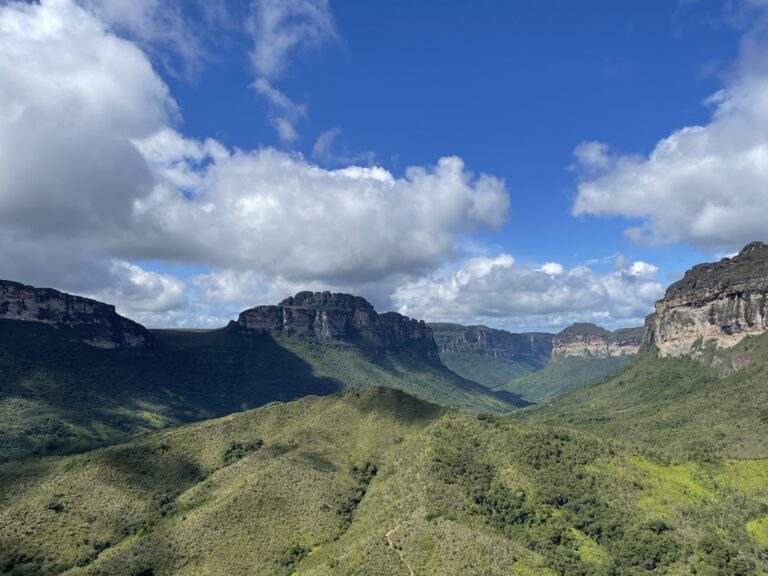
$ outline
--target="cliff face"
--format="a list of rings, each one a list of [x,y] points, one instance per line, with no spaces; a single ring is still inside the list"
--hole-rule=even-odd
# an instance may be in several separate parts
[[[413,320],[394,312],[378,314],[370,303],[363,298],[351,295],[326,292],[300,292],[296,296],[287,298],[277,305],[258,306],[241,313],[237,321],[238,326],[248,330],[273,332],[279,334],[315,337],[321,339],[360,339],[375,347],[385,349],[410,349],[432,361],[439,361],[437,349],[431,329],[422,321]]]
[[[552,351],[552,334],[542,333],[527,333],[519,334],[490,328],[483,326],[465,326],[457,324],[436,323],[429,325],[433,332],[440,354],[471,353],[493,358],[514,360],[527,359],[546,362]]]
[[[664,298],[656,303],[655,312],[646,319],[647,339],[657,347],[662,357],[688,355],[699,356],[704,348],[713,347],[722,349],[731,347],[748,335],[762,334],[768,330],[768,246],[760,242],[754,242],[745,247],[736,257],[723,259],[715,263],[700,264],[687,271],[683,278],[669,287]]]
[[[0,280],[0,319],[36,322],[62,327],[78,329],[73,334],[75,339],[95,347],[109,349],[147,347],[151,342],[151,337],[144,327],[117,314],[113,306],[86,298],[71,295],[47,288],[37,288],[10,281]]]
[[[643,342],[643,327],[624,329],[611,332],[592,323],[578,323],[570,326],[553,337],[552,359],[559,359],[568,357],[603,358],[632,355],[636,354]]]

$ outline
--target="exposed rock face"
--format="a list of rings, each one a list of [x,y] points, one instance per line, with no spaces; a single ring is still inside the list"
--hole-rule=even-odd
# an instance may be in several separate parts
[[[643,342],[643,327],[616,330],[612,332],[591,323],[575,323],[554,336],[553,341],[552,359],[559,359],[568,357],[603,358],[618,356],[634,355],[638,352]]]
[[[75,339],[95,347],[110,349],[123,348],[139,348],[147,346],[151,343],[151,337],[143,326],[117,314],[113,306],[89,299],[60,292],[52,289],[31,287],[16,282],[0,280],[0,319],[36,322],[62,327],[77,329],[73,334]]]
[[[422,321],[413,320],[394,312],[378,314],[364,298],[347,294],[324,292],[300,292],[295,296],[284,299],[279,305],[258,306],[240,313],[237,323],[241,327],[249,330],[270,332],[289,335],[309,336],[321,339],[360,339],[375,347],[385,349],[407,349],[417,352],[431,361],[440,361],[431,329]]]
[[[551,355],[553,334],[543,333],[512,333],[502,330],[494,329],[483,326],[465,326],[457,324],[437,323],[429,325],[433,332],[440,354],[471,353],[494,358],[515,360],[528,359],[545,363]]]
[[[664,298],[655,304],[655,313],[646,318],[647,340],[655,345],[663,357],[689,355],[698,356],[706,347],[730,348],[748,335],[762,334],[768,330],[768,246],[759,241],[747,245],[736,257],[723,259],[715,263],[700,264],[687,271],[683,278],[669,287]]]

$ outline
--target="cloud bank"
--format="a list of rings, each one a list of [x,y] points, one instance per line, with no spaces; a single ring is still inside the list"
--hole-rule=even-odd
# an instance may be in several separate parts
[[[743,38],[739,57],[724,88],[708,98],[706,103],[712,110],[711,120],[705,125],[683,127],[659,141],[648,156],[613,154],[606,144],[595,142],[583,143],[576,148],[575,155],[583,172],[572,211],[574,215],[618,216],[639,222],[626,230],[626,235],[636,242],[653,245],[685,242],[708,252],[737,250],[751,240],[768,239],[764,215],[768,210],[768,57],[766,3],[754,1],[741,4],[741,18],[751,15],[753,26]]]

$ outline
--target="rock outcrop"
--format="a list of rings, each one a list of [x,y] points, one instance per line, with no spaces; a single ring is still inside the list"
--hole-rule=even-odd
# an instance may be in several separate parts
[[[604,358],[637,354],[643,342],[643,327],[616,330],[615,333],[591,323],[575,323],[554,336],[553,341],[552,358],[556,360],[568,357],[597,358]]]
[[[432,329],[440,354],[447,354],[470,353],[497,359],[522,360],[545,363],[551,355],[553,334],[544,333],[513,333],[502,330],[489,328],[484,326],[468,326],[446,323],[435,323],[428,326]]]
[[[10,281],[0,280],[0,320],[11,320],[42,323],[69,330],[70,339],[81,341],[95,347],[108,349],[125,348],[141,348],[151,345],[151,337],[145,328],[137,323],[118,315],[112,305],[46,288],[37,288]]]
[[[433,362],[439,362],[438,352],[431,329],[422,321],[413,320],[396,312],[377,313],[371,304],[361,297],[346,294],[325,292],[300,292],[296,296],[287,298],[277,305],[264,305],[243,311],[239,316],[236,324],[247,330],[295,336],[307,336],[320,339],[339,340],[361,340],[375,348],[397,350],[410,350]]]
[[[753,242],[732,258],[726,258],[714,263],[700,264],[687,271],[683,278],[670,286],[667,290],[664,298],[655,304],[655,313],[646,318],[646,337],[649,343],[654,344],[662,357],[677,357],[685,355],[700,356],[706,348],[731,348],[746,336],[761,334],[768,331],[768,246],[761,242]]]

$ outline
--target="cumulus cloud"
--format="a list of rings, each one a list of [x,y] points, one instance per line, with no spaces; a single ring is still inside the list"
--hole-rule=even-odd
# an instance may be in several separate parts
[[[480,228],[495,228],[503,222],[509,201],[504,182],[489,175],[473,176],[458,157],[441,158],[434,167],[412,167],[400,178],[379,167],[353,167],[325,170],[297,156],[267,148],[255,151],[227,151],[210,141],[173,159],[154,138],[138,145],[146,153],[158,182],[152,194],[135,202],[134,216],[141,227],[153,231],[147,257],[169,259],[189,251],[189,258],[199,258],[216,267],[239,269],[258,269],[262,273],[294,280],[320,280],[351,283],[383,278],[405,272],[416,274],[439,266],[452,252],[457,239]],[[167,131],[158,136],[172,148],[181,150],[181,136],[170,137]],[[186,196],[177,193],[178,182],[185,182],[191,189]],[[207,150],[213,150],[203,168],[199,165]],[[191,224],[198,231],[192,239],[189,234]]]
[[[282,77],[293,53],[316,49],[329,40],[337,38],[336,28],[328,0],[253,0],[251,7],[251,16],[246,23],[253,40],[253,49],[251,53],[251,62],[258,77],[251,87],[270,104],[270,121],[283,142],[292,142],[298,138],[296,124],[306,116],[306,106],[295,102],[274,86],[275,81]]]
[[[0,276],[102,297],[155,324],[173,314],[209,318],[205,309],[195,310],[189,299],[198,291],[205,296],[203,279],[182,287],[181,280],[134,264],[149,261],[211,268],[219,274],[236,273],[240,280],[257,270],[259,283],[286,286],[374,287],[375,294],[441,265],[462,238],[481,228],[492,229],[502,224],[510,201],[503,181],[490,175],[472,175],[459,157],[445,157],[432,166],[410,168],[400,177],[376,166],[323,169],[300,156],[266,148],[254,150],[229,149],[215,140],[190,140],[171,128],[179,115],[168,89],[138,45],[121,38],[93,12],[69,0],[47,0],[33,4],[14,2],[0,5],[0,165]]]
[[[753,20],[758,22],[743,38],[740,55],[723,89],[708,98],[706,104],[712,108],[711,120],[705,125],[683,127],[659,141],[648,157],[612,154],[605,143],[590,142],[579,145],[574,153],[584,172],[572,210],[574,215],[620,216],[640,222],[626,230],[626,235],[635,241],[655,245],[684,242],[709,251],[737,249],[753,239],[766,239],[765,214],[768,208],[768,48],[766,37],[765,2],[741,3],[742,10],[751,9]]]
[[[658,268],[645,262],[623,262],[620,269],[605,273],[595,271],[585,266],[566,267],[559,263],[550,262],[538,267],[516,265],[513,256],[502,254],[495,257],[479,257],[466,260],[455,272],[436,278],[421,279],[398,288],[393,297],[403,313],[435,320],[465,323],[483,323],[515,330],[557,330],[576,321],[587,321],[615,327],[641,324],[644,316],[653,310],[653,302],[663,296],[664,290],[657,280]]]

